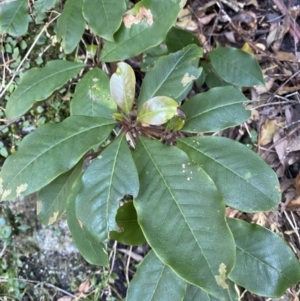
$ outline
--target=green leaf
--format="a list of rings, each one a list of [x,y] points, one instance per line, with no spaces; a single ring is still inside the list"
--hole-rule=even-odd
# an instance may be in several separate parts
[[[86,171],[82,179],[82,187],[76,199],[76,214],[87,234],[95,240],[106,244],[109,236],[109,231],[118,230],[118,226],[116,223],[115,218],[119,205],[119,201],[123,198],[125,194],[129,194],[134,197],[138,194],[139,186],[138,176],[125,135],[121,135],[100,154],[91,164]]]
[[[262,72],[257,61],[254,56],[244,51],[235,48],[227,47],[219,47],[215,50],[209,52],[209,57],[211,61],[211,64],[219,76],[225,81],[234,85],[248,87],[256,85],[265,85]]]
[[[87,261],[91,264],[104,266],[108,266],[108,258],[107,253],[102,243],[96,242],[92,240],[87,237],[85,232],[82,228],[76,216],[75,204],[75,200],[78,193],[81,187],[81,177],[78,177],[74,184],[73,183],[72,189],[69,196],[67,206],[67,220],[70,231],[72,235],[72,239],[80,253],[85,259]]]
[[[217,301],[220,299],[217,299],[210,295],[209,294],[198,287],[190,284],[189,285],[188,283],[186,292],[183,301]],[[239,297],[235,289],[234,284],[233,282],[227,279],[228,280],[226,280],[229,286],[229,290],[224,290],[224,296],[225,296],[231,301],[239,301]]]
[[[123,62],[120,62],[116,71],[111,77],[110,82],[110,91],[112,96],[114,100],[120,108],[124,113],[129,114],[133,106],[135,98],[135,88],[136,80],[134,72],[130,65]]]
[[[140,300],[147,301],[164,300],[181,301],[184,295],[187,285],[185,281],[179,277],[172,271],[170,267],[162,263],[152,250],[146,255],[146,256],[138,267],[135,275],[132,281],[130,282],[127,293],[126,301]]]
[[[165,123],[172,118],[177,114],[178,103],[171,98],[162,96],[158,96],[148,100],[144,103],[140,112],[137,117],[137,121],[147,124],[152,125],[160,125]]]
[[[122,206],[118,209],[116,217],[116,222],[118,226],[118,231],[111,231],[109,234],[110,238],[127,245],[138,246],[146,243],[146,240],[140,227],[138,223],[137,214],[132,202],[127,202]]]
[[[94,33],[109,41],[114,41],[113,35],[117,31],[120,26],[122,22],[122,16],[126,10],[126,4],[125,0],[83,0],[83,14],[90,27]]]
[[[186,102],[182,107],[182,109],[186,116],[185,124],[182,130],[186,132],[196,133],[201,132],[210,132],[219,131],[242,123],[249,119],[251,115],[250,111],[245,110],[244,103],[248,101],[244,94],[235,88],[230,86],[222,87],[210,89],[209,91],[196,95]]]
[[[258,295],[272,298],[276,298],[282,296],[288,287],[299,283],[300,279],[300,265],[293,252],[283,239],[269,230],[258,225],[250,224],[241,220],[232,219],[228,218],[227,220],[234,237],[236,243],[237,253],[236,264],[229,276],[237,284]]]
[[[213,182],[199,166],[192,163],[184,152],[175,147],[167,146],[147,138],[140,138],[137,143],[134,158],[138,170],[140,181],[140,190],[138,198],[133,202],[137,211],[139,223],[148,242],[159,258],[170,267],[181,277],[187,281],[201,287],[213,295],[222,298],[224,289],[217,283],[216,278],[219,274],[220,265],[225,265],[228,273],[234,265],[235,247],[233,239],[225,220],[225,205]]]
[[[11,119],[20,116],[30,109],[33,104],[37,101],[43,100],[50,96],[54,91],[62,86],[79,72],[85,65],[81,63],[70,62],[70,61],[55,60],[49,62],[44,68],[34,68],[24,73],[22,77],[19,85],[9,99],[6,108],[6,117]]]
[[[217,87],[227,86],[230,85],[230,86],[232,85],[228,83],[220,78],[216,72],[211,65],[211,63],[209,62],[202,62],[201,65],[205,74],[205,82],[210,89]]]
[[[16,0],[12,1],[4,1],[1,3],[0,16],[0,34],[8,34],[17,37],[25,35],[28,29],[29,18],[28,11],[28,5],[27,0]]]
[[[194,44],[200,47],[201,46],[198,37],[194,35],[194,34],[186,30],[180,29],[181,28],[172,27],[168,33],[166,39],[166,44],[170,52],[174,52],[178,51],[191,44]]]
[[[59,0],[38,0],[34,2],[34,6],[35,14],[36,15],[43,13],[47,10],[54,6],[58,1]]]
[[[278,180],[276,175],[266,162],[256,154],[245,146],[237,142],[227,138],[210,136],[204,136],[200,137],[194,137],[179,139],[177,146],[188,154],[190,158],[200,165],[208,174],[214,182],[224,198],[227,205],[245,212],[251,212],[275,210],[281,198],[279,184]]]
[[[143,53],[143,59],[140,67],[142,72],[147,72],[153,68],[157,60],[162,56],[168,54],[168,50],[166,46],[167,45],[162,44],[157,46],[156,46],[149,49]]]
[[[57,36],[58,40],[62,39],[62,46],[66,54],[72,53],[80,41],[85,29],[85,20],[82,14],[82,0],[67,0],[67,2],[65,3],[63,11],[57,21]]]
[[[137,56],[149,48],[159,45],[165,38],[169,30],[175,21],[179,12],[186,2],[185,0],[172,0],[168,1],[154,0],[144,0],[140,2],[123,18],[123,22],[120,28],[114,36],[115,42],[106,42],[103,48],[100,59],[103,61],[108,62],[123,60]],[[125,18],[126,27],[124,23],[124,18]],[[134,20],[136,23],[131,24]]]
[[[71,113],[73,115],[100,116],[98,117],[110,117],[117,111],[117,107],[115,102],[110,95],[109,80],[108,76],[100,69],[96,67],[89,71],[85,75],[76,86],[75,92],[70,105]]]
[[[73,184],[78,177],[82,172],[82,160],[73,169],[61,175],[48,185],[39,191],[37,199],[37,214],[40,221],[45,225],[49,225],[57,221],[61,216],[65,212],[68,198]]]
[[[6,199],[11,200],[20,195],[26,195],[36,191],[42,188],[51,182],[57,177],[71,169],[89,149],[98,144],[103,143],[108,136],[115,125],[115,120],[97,117],[83,116],[72,116],[58,124],[47,124],[35,130],[24,138],[17,152],[8,157],[3,166],[0,175],[0,193],[2,200]]]
[[[138,104],[140,110],[144,102],[155,96],[167,96],[172,98],[179,102],[184,99],[191,89],[194,80],[199,77],[202,69],[198,69],[198,64],[199,60],[202,55],[202,51],[198,46],[190,45],[180,51],[159,58],[153,69],[150,70],[145,77],[141,89]]]

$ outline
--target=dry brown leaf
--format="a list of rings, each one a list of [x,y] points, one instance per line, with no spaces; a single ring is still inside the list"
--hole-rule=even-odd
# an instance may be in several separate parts
[[[300,87],[299,85],[297,86],[293,86],[289,87],[285,86],[281,87],[277,92],[277,94],[282,95],[295,92],[300,91]]]
[[[286,151],[289,152],[299,151],[300,149],[300,137],[296,136],[293,136],[291,140],[289,141]]]
[[[282,164],[284,163],[284,159],[286,158],[286,154],[287,144],[288,144],[287,139],[282,139],[282,137],[279,132],[278,130],[277,132],[275,132],[273,137],[273,141],[275,144],[275,149],[279,159]],[[281,142],[276,142],[279,141]]]
[[[272,142],[274,134],[276,131],[276,120],[268,120],[261,128],[260,132],[259,145],[262,146],[266,145],[271,142]]]
[[[297,61],[296,56],[292,53],[285,52],[281,51],[280,51],[276,53],[275,58],[280,61],[288,61],[295,62]]]
[[[88,279],[86,280],[80,284],[79,289],[78,287],[78,292],[83,293],[89,292],[88,291],[90,286],[90,282]]]
[[[211,13],[213,14],[206,15],[203,17],[199,17],[198,20],[201,24],[206,25],[211,22],[214,17],[216,16],[216,13]]]
[[[187,29],[191,31],[193,31],[197,30],[198,26],[197,25],[192,19],[192,14],[190,10],[188,9],[182,9],[179,14],[178,16],[178,20],[176,23],[177,26],[182,28]]]
[[[288,209],[299,209],[300,207],[300,195],[299,197],[290,201],[287,206]]]

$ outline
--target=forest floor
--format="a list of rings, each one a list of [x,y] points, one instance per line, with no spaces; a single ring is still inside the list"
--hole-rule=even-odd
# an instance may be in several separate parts
[[[206,51],[213,49],[217,44],[241,48],[255,55],[263,71],[266,83],[266,87],[256,87],[243,91],[252,102],[247,106],[252,113],[252,117],[246,124],[223,131],[222,135],[247,145],[261,156],[276,172],[281,185],[282,199],[276,212],[258,213],[247,217],[247,219],[269,228],[284,238],[300,260],[300,93],[300,0],[244,0],[240,1],[230,0],[190,1],[177,20],[177,25],[191,31],[197,36]],[[128,282],[133,277],[135,268],[148,250],[147,246],[132,248],[111,242],[110,251],[111,269],[105,269],[87,264],[77,251],[73,244],[64,216],[56,225],[44,227],[36,218],[36,196],[32,195],[23,199],[3,204],[3,208],[10,209],[14,214],[21,217],[21,223],[31,228],[15,235],[13,248],[0,251],[0,257],[10,256],[13,252],[18,254],[15,268],[16,274],[26,285],[23,296],[18,299],[0,294],[0,300],[57,300],[61,301],[82,300],[124,300]],[[288,290],[282,300],[300,301],[300,285]],[[243,291],[243,296],[240,300],[268,300]],[[244,213],[228,208],[227,216],[243,218]],[[141,61],[137,58],[128,62],[134,67],[138,74],[143,74],[138,70]]]

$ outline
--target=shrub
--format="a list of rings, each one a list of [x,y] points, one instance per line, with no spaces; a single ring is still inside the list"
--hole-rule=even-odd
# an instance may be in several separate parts
[[[186,1],[143,0],[127,11],[125,0],[112,0],[108,2],[96,0],[68,0],[57,22],[56,33],[66,54],[72,53],[78,45],[87,23],[94,34],[105,40],[98,59],[103,63],[118,62],[116,72],[110,77],[96,64],[89,65],[79,61],[51,60],[42,68],[34,68],[24,73],[18,86],[11,96],[6,107],[6,117],[12,119],[24,114],[38,101],[45,99],[84,69],[84,75],[77,85],[70,105],[71,116],[60,123],[41,126],[24,138],[17,152],[8,157],[0,173],[2,199],[8,200],[38,191],[38,217],[45,224],[52,224],[66,211],[69,226],[75,243],[81,253],[89,263],[107,266],[109,262],[106,249],[109,238],[131,245],[149,244],[152,249],[144,259],[129,287],[126,300],[238,300],[235,283],[256,294],[268,297],[280,297],[288,287],[297,283],[300,278],[299,264],[292,251],[280,237],[265,228],[236,219],[226,218],[225,211],[226,206],[250,213],[275,210],[280,198],[279,184],[276,175],[261,158],[245,146],[229,139],[208,134],[247,122],[250,116],[244,105],[248,100],[241,91],[243,86],[264,85],[263,75],[254,57],[239,49],[219,47],[203,56],[203,50],[194,34],[172,26]],[[1,22],[1,30],[12,35],[21,35],[28,21],[25,8],[27,1],[19,0],[6,4],[0,13],[2,18],[16,18],[7,23]],[[144,52],[143,70],[147,71],[137,98],[135,89],[136,81],[134,70],[125,60],[134,57]],[[186,99],[195,82],[200,87],[205,83],[210,89]],[[51,7],[55,1],[37,1],[35,9],[46,9],[46,2]],[[23,8],[13,17],[7,13],[18,5]],[[166,47],[159,46],[163,41]]]

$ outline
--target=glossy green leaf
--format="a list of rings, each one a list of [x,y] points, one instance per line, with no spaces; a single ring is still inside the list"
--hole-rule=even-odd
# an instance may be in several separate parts
[[[198,287],[190,284],[189,285],[188,283],[186,292],[183,301],[217,301],[221,300],[210,295],[209,294]],[[228,279],[225,281],[227,281],[229,288],[228,290],[224,290],[224,298],[226,298],[231,301],[238,301],[240,300],[236,290],[235,291],[234,283]]]
[[[134,72],[131,66],[123,62],[120,62],[116,71],[111,77],[110,82],[110,90],[112,97],[119,107],[124,113],[129,114],[133,106],[135,98],[135,88],[136,80]]]
[[[182,300],[186,289],[187,283],[173,272],[172,269],[160,261],[160,260],[152,250],[146,255],[146,256],[138,267],[135,275],[132,281],[130,282],[127,293],[126,301],[140,300],[147,301],[165,300],[180,301]]]
[[[211,89],[217,87],[227,86],[230,85],[231,87],[231,84],[230,84],[225,81],[219,76],[218,75],[211,65],[211,63],[209,62],[203,62],[201,65],[205,74],[205,82],[207,86]]]
[[[25,35],[28,29],[29,18],[28,11],[28,5],[27,0],[16,0],[12,1],[4,1],[1,3],[0,16],[0,34],[8,34],[17,37]]]
[[[148,72],[144,78],[140,93],[138,104],[140,110],[144,102],[155,96],[167,96],[172,98],[179,102],[184,99],[192,87],[193,81],[199,77],[202,69],[198,69],[198,64],[199,60],[202,55],[202,50],[198,47],[194,45],[190,45],[180,51],[159,58],[153,69]]]
[[[240,143],[224,137],[204,136],[200,137],[194,137],[179,139],[177,144],[179,148],[186,152],[192,160],[199,164],[208,174],[212,179],[223,196],[227,205],[245,212],[250,212],[276,210],[277,205],[281,199],[279,183],[276,175],[266,162],[255,153],[245,146]]]
[[[115,120],[97,117],[83,116],[72,116],[58,124],[47,124],[35,130],[24,138],[17,152],[8,157],[3,166],[0,175],[0,195],[2,194],[1,200],[11,200],[20,195],[27,195],[44,187],[60,175],[66,172],[76,165],[82,156],[95,145],[102,143],[108,136],[115,125]]]
[[[160,57],[168,54],[168,50],[165,44],[161,44],[161,45],[156,46],[149,49],[143,53],[143,57],[142,62],[140,67],[142,72],[147,72],[152,69],[157,61]]]
[[[172,0],[168,1],[154,0],[144,0],[137,3],[134,8],[125,15],[121,26],[114,36],[114,42],[106,42],[103,48],[100,59],[103,61],[108,62],[123,60],[137,56],[146,50],[160,44],[165,38],[169,30],[175,21],[179,12],[186,2],[185,0]],[[124,21],[125,19],[126,27]]]
[[[126,4],[125,0],[83,0],[83,13],[86,20],[91,28],[93,32],[105,39],[110,41],[114,41],[113,35],[117,31],[120,26],[122,22],[122,16],[126,10]]]
[[[67,202],[73,184],[78,177],[82,172],[82,161],[80,161],[75,168],[61,175],[45,187],[39,191],[37,199],[37,215],[39,220],[45,225],[49,225],[57,221],[66,210]]]
[[[30,109],[33,104],[37,101],[43,100],[50,96],[54,91],[62,86],[79,72],[85,65],[81,63],[77,63],[68,61],[54,60],[48,63],[44,68],[33,68],[26,72],[22,77],[19,85],[9,99],[6,108],[6,117],[11,119],[20,116]]]
[[[125,135],[121,135],[108,146],[91,164],[86,171],[82,178],[82,187],[76,199],[76,213],[77,217],[81,222],[83,228],[89,236],[105,245],[108,241],[109,231],[118,230],[118,226],[115,219],[119,205],[119,201],[127,194],[131,195],[134,197],[138,194],[139,186],[138,176]]]
[[[68,197],[67,209],[66,213],[67,217],[68,226],[72,235],[72,239],[80,253],[85,259],[85,260],[91,264],[104,266],[108,266],[108,257],[107,253],[103,244],[93,240],[89,239],[86,234],[79,222],[76,216],[75,201],[77,195],[81,187],[81,177],[78,177],[72,187],[69,198]]]
[[[201,46],[198,37],[194,35],[194,34],[186,30],[180,29],[181,28],[172,27],[168,33],[166,39],[166,44],[170,52],[174,52],[178,51],[191,44],[194,44],[200,47]]]
[[[182,109],[186,116],[185,124],[182,130],[186,132],[194,133],[203,132],[211,132],[218,131],[241,124],[250,118],[251,113],[245,109],[244,105],[248,100],[244,95],[244,94],[237,89],[231,86],[223,87],[210,89],[209,91],[196,95],[186,102],[182,107]]]
[[[137,119],[139,122],[151,125],[160,125],[165,123],[172,118],[177,114],[178,103],[170,97],[158,96],[153,98],[152,98],[147,101],[143,104],[142,108],[137,117]]]
[[[241,220],[233,219],[228,219],[228,223],[233,234],[236,243],[237,253],[236,264],[229,276],[234,282],[252,292],[261,296],[269,297],[273,298],[282,296],[289,287],[300,282],[300,265],[293,252],[283,239],[269,230],[258,225],[248,223]]]
[[[134,158],[138,170],[140,181],[140,190],[138,198],[133,202],[137,211],[139,223],[148,242],[162,262],[168,265],[181,277],[187,281],[201,287],[216,297],[223,298],[223,288],[218,285],[215,277],[219,275],[220,265],[225,264],[228,273],[233,267],[235,255],[235,247],[233,239],[225,220],[225,205],[213,182],[198,165],[191,163],[187,155],[176,147],[166,146],[159,142],[145,138],[140,138],[137,142]]]
[[[109,80],[108,76],[100,69],[96,67],[89,71],[84,76],[76,86],[75,92],[72,99],[70,107],[72,115],[85,115],[89,116],[110,117],[117,111],[117,107],[115,102],[110,95]]]
[[[72,53],[80,41],[85,29],[85,20],[82,14],[82,0],[67,0],[67,2],[65,3],[63,11],[57,21],[57,38],[58,40],[62,39],[62,46],[66,54]]]
[[[265,85],[262,72],[257,61],[254,56],[242,50],[234,48],[228,47],[219,47],[215,50],[209,52],[209,56],[212,65],[217,74],[225,81],[234,85],[247,87],[257,85]]]
[[[118,226],[118,231],[111,231],[109,234],[110,238],[127,245],[135,246],[145,244],[146,240],[140,227],[138,223],[136,211],[134,207],[133,202],[129,202],[120,207],[119,208],[116,217],[116,222]]]

